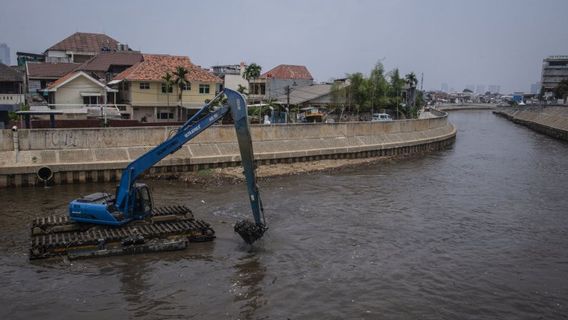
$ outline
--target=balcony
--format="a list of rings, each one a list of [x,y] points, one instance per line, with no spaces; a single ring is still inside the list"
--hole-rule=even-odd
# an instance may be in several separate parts
[[[12,94],[0,93],[0,104],[16,104],[25,103],[25,96],[22,94]]]

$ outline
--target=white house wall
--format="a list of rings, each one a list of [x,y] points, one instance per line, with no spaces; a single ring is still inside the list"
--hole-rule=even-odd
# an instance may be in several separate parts
[[[80,93],[99,93],[104,96],[105,94],[103,88],[97,85],[84,77],[79,77],[75,79],[58,88],[55,94],[55,104],[59,105],[62,104],[68,104],[83,105],[83,98]]]
[[[234,90],[238,90],[239,86],[240,85],[248,89],[249,88],[249,84],[247,80],[242,77],[241,75],[236,75],[228,74],[224,76],[224,87],[227,88]]]

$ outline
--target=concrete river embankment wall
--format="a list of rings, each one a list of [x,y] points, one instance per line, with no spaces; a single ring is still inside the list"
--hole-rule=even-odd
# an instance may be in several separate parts
[[[514,122],[528,127],[536,131],[550,136],[556,138],[568,141],[568,107],[553,106],[547,107],[522,107],[514,108],[508,107],[500,108],[494,111],[495,114],[502,116]]]
[[[37,173],[42,167],[48,167],[53,173],[52,182],[56,184],[119,180],[123,169],[127,164],[166,139],[178,128],[172,127],[137,127],[131,128],[40,129],[22,130],[0,130],[0,187],[34,186],[39,183]],[[439,118],[385,122],[359,122],[324,124],[298,124],[265,126],[255,125],[251,127],[256,161],[260,164],[285,163],[325,159],[352,158],[398,155],[441,149],[452,143],[457,131],[447,118],[447,114],[439,112]],[[201,169],[239,165],[240,157],[233,125],[223,125],[210,128],[150,169],[150,173],[196,171]]]

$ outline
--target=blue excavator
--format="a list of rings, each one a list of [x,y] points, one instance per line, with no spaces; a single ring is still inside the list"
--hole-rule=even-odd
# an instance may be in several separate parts
[[[161,208],[154,208],[149,187],[145,184],[137,182],[141,175],[165,157],[177,151],[186,143],[230,113],[235,127],[254,222],[246,219],[236,223],[234,229],[249,245],[261,238],[267,229],[262,202],[256,181],[254,157],[246,103],[242,95],[234,90],[225,89],[185,122],[171,137],[133,161],[124,169],[115,195],[102,192],[92,194],[71,201],[68,207],[68,217],[37,217],[32,224],[32,244],[29,258],[45,258],[57,255],[72,255],[83,257],[178,249],[187,246],[187,242],[207,241],[212,239],[214,232],[206,222],[194,218],[192,212],[184,206],[172,206]]]

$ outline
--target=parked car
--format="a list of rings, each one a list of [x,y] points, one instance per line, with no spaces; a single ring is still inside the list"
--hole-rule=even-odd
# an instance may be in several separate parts
[[[372,116],[372,120],[370,121],[375,122],[392,121],[392,119],[389,114],[383,113],[374,113]]]

